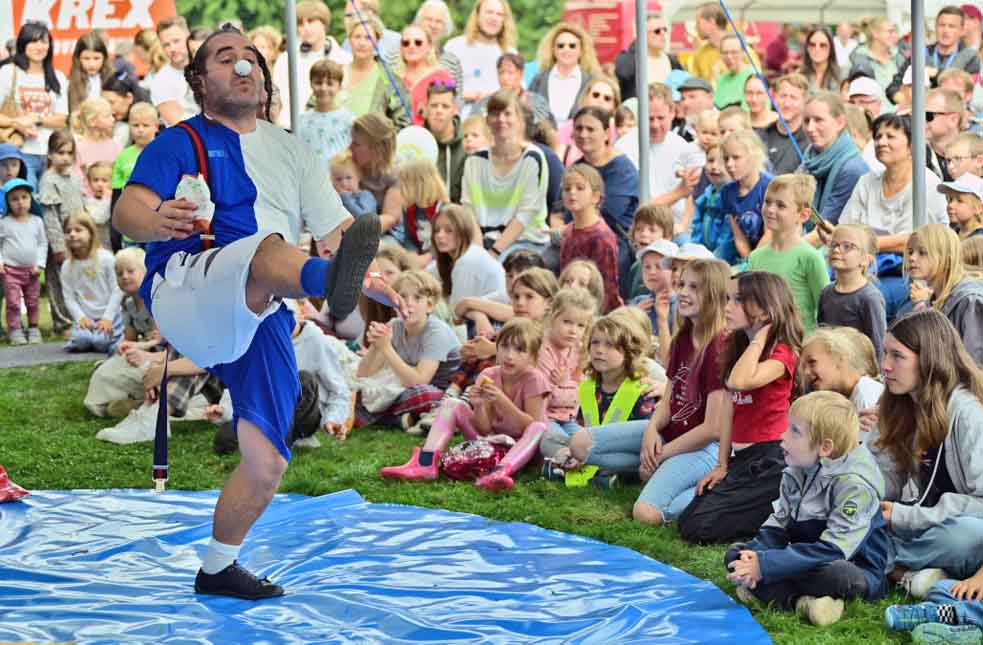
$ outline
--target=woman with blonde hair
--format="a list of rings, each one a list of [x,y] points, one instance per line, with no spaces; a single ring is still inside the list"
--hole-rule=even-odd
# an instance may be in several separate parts
[[[396,144],[396,128],[391,120],[379,113],[371,113],[358,117],[352,124],[350,151],[352,160],[359,174],[360,188],[371,192],[380,208],[381,220],[383,231],[387,231],[402,219],[402,200],[394,167]]]
[[[377,59],[374,44],[382,37],[384,29],[380,20],[372,15],[366,14],[363,21],[352,21],[348,30],[348,37],[352,51],[352,62],[344,66],[344,78],[337,103],[358,117],[372,113],[382,114],[392,120],[399,130],[410,124],[409,94],[398,79],[388,74]]]
[[[476,103],[499,89],[496,63],[502,54],[516,51],[517,42],[517,30],[511,8],[506,0],[477,0],[467,20],[463,35],[454,38],[447,42],[444,50],[455,55],[462,62],[463,82],[462,96],[469,109]]]
[[[409,94],[408,98],[411,104],[412,118],[414,124],[423,126],[424,122],[422,111],[427,101],[428,88],[432,85],[440,85],[457,90],[455,81],[451,72],[443,67],[437,57],[431,33],[421,25],[414,23],[404,27],[401,34],[400,53],[395,70]]]
[[[541,41],[538,52],[539,72],[529,84],[529,90],[541,95],[548,101],[552,113],[558,123],[562,124],[570,119],[574,110],[591,80],[601,72],[592,40],[585,30],[579,26],[571,23],[561,22],[550,30]],[[612,105],[606,109],[613,110],[617,106]]]

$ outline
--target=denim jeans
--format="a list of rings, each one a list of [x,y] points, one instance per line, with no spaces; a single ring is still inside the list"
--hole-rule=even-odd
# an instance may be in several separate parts
[[[545,458],[552,459],[557,453],[561,449],[569,446],[570,437],[582,428],[574,421],[558,422],[554,420],[548,420],[547,425],[547,429],[540,441],[540,454]]]
[[[927,568],[941,568],[955,578],[964,579],[974,574],[983,564],[983,519],[966,516],[945,519],[942,524],[931,527],[914,537],[904,538],[892,534],[892,543],[895,550],[897,564],[911,570],[919,570]]]
[[[983,600],[959,600],[952,595],[950,590],[959,580],[947,579],[939,582],[930,590],[925,600],[937,604],[954,605],[958,624],[963,625],[974,625],[983,629]]]
[[[706,446],[695,451],[676,455],[663,462],[645,485],[638,500],[658,509],[666,521],[673,521],[681,514],[695,497],[696,487],[700,480],[712,471],[717,461],[719,446],[717,442],[712,442]]]
[[[94,352],[112,354],[118,344],[122,339],[123,327],[121,314],[117,314],[113,321],[112,335],[107,335],[98,330],[87,330],[77,325],[73,325],[70,339],[65,346],[66,350],[72,352]]]
[[[638,500],[657,508],[668,522],[677,518],[695,496],[695,487],[702,478],[712,470],[717,461],[718,443],[712,442],[705,447],[695,451],[676,455],[663,462],[645,485]],[[639,468],[642,439],[649,421],[641,420],[604,425],[588,429],[593,438],[593,444],[586,463],[619,472],[634,472]]]
[[[33,186],[37,187],[46,168],[47,160],[47,156],[45,155],[22,153],[27,169],[27,181]]]

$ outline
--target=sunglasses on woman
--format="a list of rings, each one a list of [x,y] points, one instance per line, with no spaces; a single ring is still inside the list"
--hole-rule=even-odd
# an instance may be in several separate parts
[[[570,49],[577,49],[579,46],[579,42],[556,42],[556,48],[559,49],[569,48]]]
[[[404,39],[401,43],[403,48],[409,47],[412,45],[416,47],[422,47],[425,43],[424,39]]]
[[[614,96],[609,94],[605,94],[594,89],[591,93],[591,97],[596,100],[603,100],[607,102],[613,102]]]

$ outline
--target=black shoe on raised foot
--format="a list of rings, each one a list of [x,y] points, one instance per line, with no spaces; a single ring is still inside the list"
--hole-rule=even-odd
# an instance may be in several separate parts
[[[338,250],[331,263],[327,277],[325,295],[331,316],[336,320],[344,320],[356,309],[359,297],[362,292],[364,276],[378,250],[381,233],[381,225],[379,217],[373,213],[358,217],[344,233]]]
[[[195,592],[201,594],[221,595],[250,600],[257,600],[282,596],[285,589],[266,578],[260,579],[234,561],[231,565],[217,573],[210,575],[201,570],[197,574],[195,582]]]

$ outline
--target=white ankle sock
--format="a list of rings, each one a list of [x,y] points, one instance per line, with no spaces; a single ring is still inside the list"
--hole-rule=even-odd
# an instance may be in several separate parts
[[[202,569],[206,574],[211,575],[216,574],[230,565],[235,561],[238,556],[241,545],[230,545],[219,542],[213,537],[210,541],[208,548],[202,562]]]

